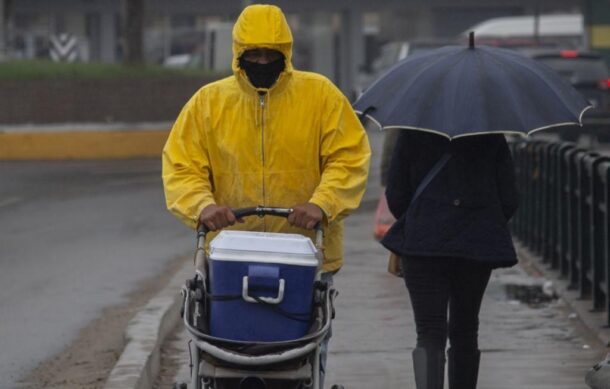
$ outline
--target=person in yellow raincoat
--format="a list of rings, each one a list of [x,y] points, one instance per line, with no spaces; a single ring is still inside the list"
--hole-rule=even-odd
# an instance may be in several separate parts
[[[235,225],[236,219],[230,209],[260,205],[291,208],[293,212],[287,219],[270,217],[245,219],[244,224],[236,227],[243,230],[302,233],[313,237],[312,229],[317,222],[322,222],[325,230],[324,280],[332,281],[331,275],[342,267],[343,219],[358,206],[364,193],[370,157],[370,149],[366,134],[347,99],[326,77],[313,73],[294,70],[291,62],[293,38],[288,23],[279,7],[268,5],[250,5],[243,10],[233,29],[233,75],[202,87],[186,104],[175,123],[163,151],[163,179],[168,209],[190,227],[196,228],[201,222],[213,231]]]

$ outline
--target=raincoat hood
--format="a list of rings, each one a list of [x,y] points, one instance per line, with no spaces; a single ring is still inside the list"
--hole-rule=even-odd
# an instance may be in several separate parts
[[[269,5],[252,5],[245,8],[240,15],[233,28],[233,53],[232,70],[238,79],[245,79],[245,73],[239,66],[239,57],[247,50],[257,48],[266,48],[276,50],[282,53],[285,58],[285,73],[292,73],[293,69],[291,61],[293,38],[290,28],[282,11],[277,6]]]

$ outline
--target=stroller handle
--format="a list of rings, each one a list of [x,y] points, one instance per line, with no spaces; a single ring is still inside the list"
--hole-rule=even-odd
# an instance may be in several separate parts
[[[231,209],[236,218],[239,219],[243,217],[252,216],[264,217],[265,216],[274,216],[287,218],[294,210],[291,208],[269,207],[259,206],[255,207],[239,208]],[[198,237],[205,236],[210,230],[202,223],[198,228]],[[322,231],[321,223],[319,221],[314,227],[317,233]]]

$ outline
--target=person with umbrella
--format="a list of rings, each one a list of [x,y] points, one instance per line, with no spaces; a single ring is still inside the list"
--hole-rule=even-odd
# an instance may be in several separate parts
[[[354,105],[357,112],[373,120],[382,128],[400,128],[416,131],[401,131],[393,153],[388,175],[386,194],[390,210],[398,220],[381,241],[384,246],[401,257],[405,282],[412,302],[417,334],[417,345],[412,352],[416,389],[441,389],[444,383],[445,351],[447,338],[451,345],[447,352],[449,389],[475,389],[477,384],[480,358],[478,341],[479,313],[484,292],[493,268],[515,266],[517,258],[507,224],[518,206],[518,196],[510,151],[503,133],[525,134],[550,127],[579,124],[588,104],[576,91],[549,68],[509,50],[475,46],[472,34],[469,47],[446,47],[406,59],[391,69],[366,91]]]

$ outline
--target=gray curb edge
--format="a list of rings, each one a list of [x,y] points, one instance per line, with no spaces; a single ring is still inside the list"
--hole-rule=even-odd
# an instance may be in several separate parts
[[[117,362],[113,368],[103,389],[151,389],[159,372],[160,362],[160,348],[168,334],[174,329],[180,318],[179,312],[181,303],[180,290],[186,279],[192,275],[193,264],[189,261],[175,274],[166,286],[143,307],[129,323],[125,332],[125,347]]]
[[[539,257],[517,242],[515,242],[515,247],[519,258],[527,258],[533,267],[546,278],[553,282],[555,291],[560,298],[566,303],[569,308],[577,314],[580,321],[604,346],[610,347],[610,329],[605,326],[605,312],[596,312],[592,311],[592,303],[590,299],[581,299],[577,290],[572,290],[568,288],[568,281],[559,277],[559,272],[549,269],[546,265],[542,263]]]

